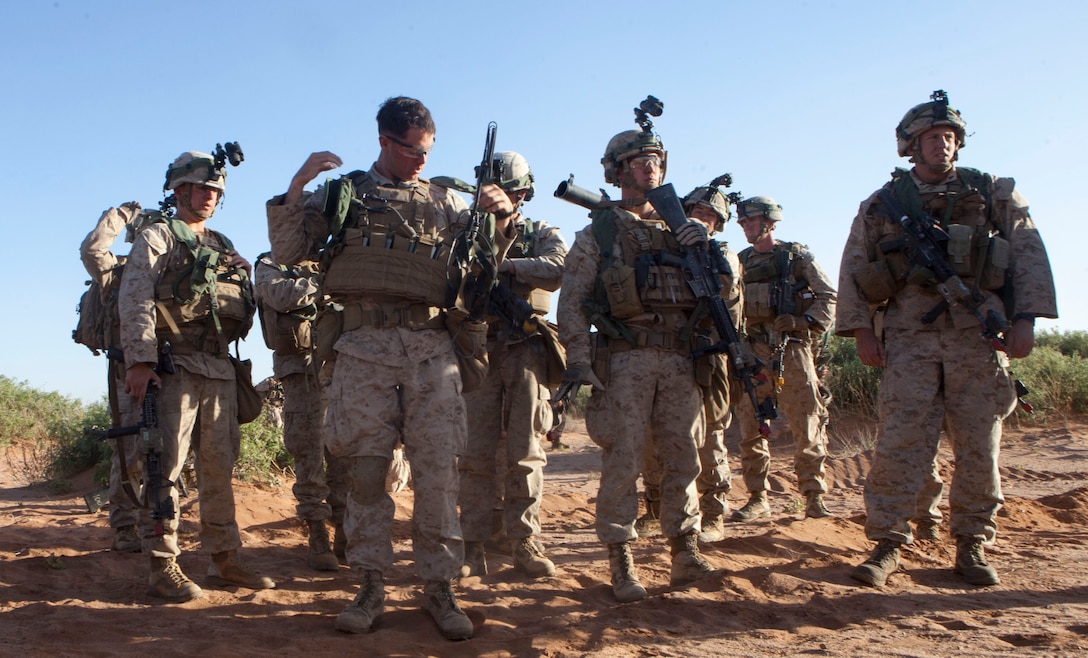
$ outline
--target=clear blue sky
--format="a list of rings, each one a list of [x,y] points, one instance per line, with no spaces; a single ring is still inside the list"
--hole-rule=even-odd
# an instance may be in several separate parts
[[[592,190],[604,186],[599,159],[611,135],[634,127],[632,108],[649,93],[666,103],[655,127],[669,150],[668,179],[682,192],[729,171],[744,195],[773,195],[785,208],[777,237],[807,243],[826,270],[836,279],[840,253],[858,204],[898,167],[893,129],[906,110],[941,87],[968,122],[969,138],[960,163],[1016,179],[1042,232],[1057,278],[1061,319],[1040,328],[1088,329],[1083,287],[1088,275],[1079,198],[1088,150],[1086,4],[1079,2],[725,2],[321,2],[25,1],[0,8],[0,107],[5,235],[1,375],[93,402],[105,392],[105,362],[69,339],[85,278],[77,248],[104,208],[134,199],[151,208],[160,200],[165,166],[184,150],[211,150],[217,142],[240,141],[247,161],[230,172],[225,203],[212,220],[251,261],[268,246],[263,201],[281,191],[310,151],[330,149],[343,157],[346,170],[369,168],[377,152],[374,113],[386,97],[403,94],[419,98],[434,112],[438,142],[424,174],[469,177],[481,154],[487,121],[498,121],[498,148],[523,152],[537,176],[538,194],[526,214],[559,226],[569,243],[586,222],[584,210],[551,197],[556,185],[573,172],[577,183]],[[260,378],[271,373],[271,357],[255,331],[242,348]],[[746,244],[738,227],[730,223],[723,236],[738,250]]]

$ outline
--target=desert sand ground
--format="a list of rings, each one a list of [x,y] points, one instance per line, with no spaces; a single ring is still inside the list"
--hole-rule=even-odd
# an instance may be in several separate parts
[[[548,453],[543,539],[559,570],[553,578],[531,581],[518,574],[507,556],[489,555],[490,574],[456,584],[460,603],[477,627],[474,639],[455,643],[444,640],[418,604],[419,582],[412,568],[409,525],[412,491],[396,492],[395,565],[387,575],[386,613],[374,631],[362,636],[335,632],[332,619],[356,593],[356,579],[346,566],[334,574],[309,571],[305,565],[305,533],[294,515],[289,482],[277,487],[236,486],[245,557],[279,583],[275,590],[206,589],[205,598],[178,605],[166,605],[144,594],[148,564],[143,556],[111,553],[106,513],[88,514],[80,495],[94,488],[89,476],[78,479],[73,493],[59,497],[21,483],[0,454],[0,656],[262,656],[266,655],[509,656],[782,656],[805,655],[898,656],[1087,655],[1088,644],[1088,424],[1057,421],[1047,428],[1007,429],[1002,460],[1007,503],[1000,515],[1000,541],[989,553],[1003,580],[1000,586],[973,589],[950,572],[955,550],[950,541],[920,544],[906,551],[903,567],[881,591],[856,585],[847,574],[872,548],[863,535],[862,487],[869,453],[852,451],[873,429],[841,419],[832,425],[831,493],[827,501],[836,518],[804,520],[792,474],[791,441],[785,426],[775,426],[771,519],[727,526],[727,539],[704,547],[705,556],[722,571],[683,590],[668,587],[668,552],[663,538],[640,539],[634,552],[649,598],[624,606],[614,602],[609,585],[606,550],[595,538],[593,519],[600,458],[579,421],[572,421],[562,441],[570,447]],[[200,585],[209,560],[192,534],[184,537],[182,568]],[[197,527],[195,502],[184,503],[183,530]],[[738,476],[730,500],[738,506],[747,498]],[[943,471],[949,473],[948,455],[942,451]]]

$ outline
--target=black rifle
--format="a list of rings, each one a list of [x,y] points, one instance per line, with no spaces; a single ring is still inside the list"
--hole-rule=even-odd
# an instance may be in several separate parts
[[[981,326],[980,336],[991,341],[994,349],[1004,351],[1006,347],[1005,333],[1010,329],[1007,321],[993,309],[988,310],[985,316],[980,312],[986,297],[976,288],[972,290],[963,282],[945,256],[949,235],[942,229],[934,218],[923,211],[919,217],[913,217],[902,210],[891,191],[885,188],[878,193],[878,200],[903,227],[903,238],[878,245],[883,253],[902,252],[913,266],[929,270],[937,281],[936,288],[942,297],[941,301],[921,317],[923,324],[931,324],[949,308],[959,305],[972,314]],[[1022,398],[1030,392],[1020,380],[1015,380],[1017,399],[1022,409],[1029,414],[1033,413],[1032,405]]]
[[[969,289],[956,272],[945,256],[945,245],[950,237],[929,214],[923,213],[918,217],[912,217],[901,209],[890,190],[882,189],[878,196],[879,201],[903,228],[903,238],[880,244],[882,252],[889,253],[898,251],[904,253],[911,265],[931,271],[937,282],[936,288],[943,299],[922,317],[923,324],[931,324],[950,307],[961,306],[973,315],[982,327],[981,336],[993,342],[995,348],[1003,350],[1005,346],[1005,333],[1009,327],[1003,317],[991,308],[984,317],[980,311],[986,299],[978,289]]]
[[[145,471],[146,484],[143,507],[148,507],[151,499],[157,501],[150,514],[155,521],[155,535],[161,537],[165,534],[164,521],[175,517],[175,512],[172,497],[168,496],[160,500],[160,490],[164,487],[178,486],[180,495],[187,495],[182,481],[175,482],[165,479],[162,466],[163,435],[158,426],[156,386],[149,382],[142,404],[141,421],[136,425],[100,430],[85,429],[84,433],[100,440],[109,439],[119,439],[129,436],[138,436],[141,448],[145,455]],[[175,369],[171,354],[171,345],[165,342],[159,356],[159,362],[153,369],[158,374],[175,374]],[[124,449],[118,451],[124,464]]]
[[[770,421],[778,416],[770,396],[760,403],[756,397],[757,382],[766,379],[759,374],[764,364],[754,356],[749,345],[741,339],[722,297],[720,275],[729,270],[716,240],[710,240],[708,244],[684,248],[683,256],[674,263],[682,268],[687,282],[696,298],[707,305],[719,338],[718,343],[693,350],[692,359],[709,354],[723,353],[729,356],[733,376],[741,382],[750,400],[763,437],[770,435]],[[674,233],[689,221],[671,183],[646,192],[646,197]]]
[[[511,337],[523,340],[536,333],[539,326],[540,320],[529,303],[514,293],[507,281],[507,276],[501,275],[492,289],[489,299],[488,312],[499,318],[503,326],[499,332],[499,339],[505,341]]]
[[[495,121],[488,124],[482,161],[475,171],[477,179],[468,223],[454,236],[448,264],[448,272],[451,283],[448,307],[460,306],[471,321],[478,321],[483,319],[488,309],[490,296],[496,281],[497,273],[496,258],[489,238],[481,235],[481,227],[488,215],[480,209],[481,189],[486,185],[502,179],[502,173],[494,158],[497,129]]]
[[[793,253],[789,250],[783,250],[779,252],[777,264],[778,276],[771,288],[770,305],[777,315],[796,315],[798,310],[796,295],[797,291],[807,286],[807,282],[801,281],[791,285],[789,281],[790,270],[793,259]],[[771,367],[774,373],[774,382],[776,394],[781,391],[784,384],[784,361],[785,351],[789,343],[793,342],[797,343],[802,342],[798,338],[789,336],[784,331],[781,336],[770,336],[774,348]]]

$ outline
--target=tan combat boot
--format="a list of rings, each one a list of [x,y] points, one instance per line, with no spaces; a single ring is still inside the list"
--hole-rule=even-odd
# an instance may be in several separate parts
[[[327,527],[323,520],[311,520],[307,522],[308,528],[308,540],[309,545],[307,557],[307,563],[310,568],[320,571],[339,571],[339,562],[330,544]]]
[[[824,518],[833,516],[826,506],[821,493],[817,491],[810,491],[805,494],[806,502],[805,514],[806,518]]]
[[[134,525],[127,525],[116,529],[113,541],[111,547],[111,551],[126,553],[140,553],[142,550],[142,542],[137,533]]]
[[[724,521],[722,515],[718,514],[706,514],[702,518],[698,540],[704,543],[712,543],[720,541],[724,538]]]
[[[979,586],[991,586],[1001,583],[996,570],[986,562],[982,540],[975,538],[958,538],[957,552],[954,573],[961,575],[968,584]]]
[[[336,630],[352,633],[368,633],[384,612],[384,580],[381,572],[376,570],[364,570],[361,575],[361,582],[360,589],[354,600],[337,617],[335,623]]]
[[[150,557],[151,570],[147,594],[174,602],[183,602],[203,597],[203,591],[182,572],[174,557],[164,558]]]
[[[931,519],[927,519],[914,522],[913,538],[917,541],[937,541],[941,540],[940,523]]]
[[[653,500],[645,498],[646,512],[635,521],[635,529],[640,537],[654,537],[661,534],[660,513],[660,500]]]
[[[767,498],[767,493],[765,490],[751,491],[749,500],[743,507],[733,512],[730,520],[744,522],[756,519],[770,516],[770,510]]]
[[[706,576],[712,574],[716,571],[701,555],[698,549],[697,533],[693,530],[685,534],[670,539],[670,550],[672,558],[670,584],[672,586],[682,586]]]
[[[515,567],[531,578],[538,578],[552,576],[555,571],[555,564],[544,555],[542,545],[533,537],[526,537],[516,541],[512,556]]]
[[[646,590],[639,581],[635,567],[631,550],[631,542],[608,544],[611,578],[614,595],[618,602],[623,603],[632,602],[645,598],[647,594]]]
[[[275,587],[275,582],[265,576],[260,575],[237,556],[236,551],[228,551],[214,554],[212,555],[212,563],[209,567],[207,575],[207,583],[219,586],[237,585],[251,589],[270,589]]]
[[[442,635],[449,640],[462,640],[471,638],[474,631],[473,623],[457,604],[449,581],[430,581],[425,585],[423,593],[424,597],[423,607],[434,619]]]
[[[464,558],[460,573],[461,577],[483,576],[487,574],[487,570],[485,550],[485,542],[465,542],[464,547]]]
[[[900,562],[900,542],[888,539],[882,539],[878,544],[871,556],[851,572],[851,577],[865,584],[875,587],[883,587],[888,577],[898,569]]]

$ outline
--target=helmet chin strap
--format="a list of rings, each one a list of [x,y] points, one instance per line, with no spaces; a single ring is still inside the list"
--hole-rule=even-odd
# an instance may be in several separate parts
[[[748,239],[749,244],[753,245],[759,242],[773,231],[774,222],[765,219],[761,221],[761,231],[754,237]]]

